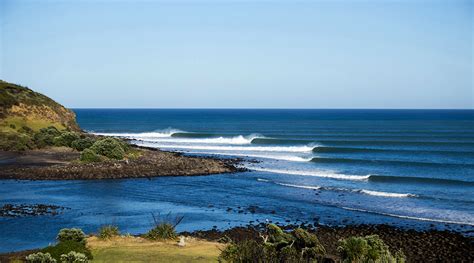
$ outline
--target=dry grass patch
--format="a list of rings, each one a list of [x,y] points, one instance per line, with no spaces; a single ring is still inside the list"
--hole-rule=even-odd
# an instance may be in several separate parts
[[[115,237],[108,240],[102,240],[96,237],[91,237],[87,239],[87,243],[91,250],[94,258],[92,262],[182,262],[216,262],[221,250],[225,247],[223,244],[201,240],[187,237],[185,247],[179,247],[176,241],[150,241],[140,237],[121,236]]]

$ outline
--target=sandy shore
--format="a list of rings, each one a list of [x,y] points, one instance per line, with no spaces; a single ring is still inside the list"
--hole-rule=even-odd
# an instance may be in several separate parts
[[[52,148],[22,152],[0,152],[0,179],[46,180],[103,179],[136,178],[164,176],[184,176],[203,175],[236,172],[240,170],[233,165],[239,160],[220,159],[184,156],[178,153],[166,152],[153,149],[141,148],[142,154],[137,158],[127,160],[115,161],[107,161],[96,163],[82,163],[78,161],[79,153],[68,148],[61,148],[55,147]]]

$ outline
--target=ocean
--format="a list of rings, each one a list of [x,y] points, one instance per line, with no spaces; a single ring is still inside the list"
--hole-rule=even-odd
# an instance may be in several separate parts
[[[0,181],[0,199],[2,203],[41,203],[58,205],[70,208],[56,216],[0,218],[0,252],[45,246],[52,241],[61,227],[81,227],[87,232],[97,231],[102,224],[118,224],[123,232],[142,233],[151,228],[154,214],[185,217],[177,230],[189,230],[222,228],[268,221],[286,223],[309,222],[336,226],[351,224],[388,224],[406,228],[455,230],[471,236],[474,230],[474,110],[325,110],[189,109],[76,109],[77,119],[83,129],[93,133],[128,138],[135,144],[170,151],[178,151],[188,155],[211,156],[222,158],[242,158],[242,165],[248,172],[207,176],[93,181],[24,181],[6,180]]]

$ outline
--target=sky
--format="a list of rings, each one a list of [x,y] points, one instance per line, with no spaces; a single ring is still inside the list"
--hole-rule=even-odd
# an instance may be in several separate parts
[[[473,1],[450,0],[378,1],[347,0],[323,1],[243,1],[206,1],[176,0],[172,1],[62,0],[0,0],[0,79],[24,85],[49,96],[70,108],[465,108],[474,109],[474,74],[473,52],[474,12]]]

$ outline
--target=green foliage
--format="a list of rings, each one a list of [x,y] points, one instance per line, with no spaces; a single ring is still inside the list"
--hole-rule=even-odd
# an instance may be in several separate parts
[[[74,132],[63,132],[63,133],[53,139],[53,142],[55,146],[62,146],[71,147],[73,142],[79,139],[80,138],[78,134]]]
[[[65,228],[60,230],[57,236],[57,240],[61,242],[66,241],[73,241],[86,244],[85,243],[85,239],[86,237],[84,233],[81,229],[75,228]]]
[[[40,129],[40,131],[34,135],[34,141],[36,145],[38,148],[42,148],[48,146],[53,146],[54,144],[54,138],[60,136],[61,132],[51,125],[50,127]]]
[[[1,150],[12,151],[24,151],[30,149],[34,149],[35,145],[31,137],[26,134],[16,133],[0,133],[0,148]]]
[[[50,255],[52,254],[39,252],[37,253],[31,254],[26,257],[26,262],[31,263],[56,263],[57,261]]]
[[[350,237],[343,240],[339,241],[339,245],[338,250],[342,258],[343,262],[352,263],[401,263],[405,262],[405,257],[401,251],[397,252],[394,257],[390,252],[388,246],[380,239],[378,235],[370,235],[363,237]]]
[[[160,240],[175,239],[177,238],[177,234],[175,230],[175,226],[169,223],[168,223],[163,222],[158,224],[147,233],[143,236],[146,238],[152,240]]]
[[[87,256],[82,253],[74,252],[76,251],[72,251],[66,254],[62,254],[60,258],[62,263],[84,263],[88,262],[88,260]]]
[[[94,162],[98,162],[102,161],[102,157],[94,152],[94,151],[88,148],[83,151],[82,152],[80,156],[80,160],[83,162],[88,163]]]
[[[83,151],[84,150],[91,147],[94,144],[95,140],[89,137],[84,137],[86,138],[82,138],[75,140],[71,143],[71,147],[79,151]]]
[[[219,262],[231,262],[235,263],[252,262],[274,262],[277,257],[274,247],[268,247],[254,240],[246,240],[242,242],[237,244],[229,244],[221,253],[219,257]]]
[[[45,248],[40,252],[46,253],[50,253],[53,258],[59,261],[61,260],[61,256],[64,254],[68,254],[69,252],[74,251],[78,253],[84,254],[87,258],[92,259],[92,254],[90,250],[85,246],[85,242],[79,242],[71,240],[67,240],[65,241],[61,241],[55,245]]]
[[[236,244],[231,244],[223,250],[219,258],[220,261],[233,262],[315,262],[319,259],[326,253],[324,248],[319,241],[316,236],[300,228],[296,229],[290,233],[285,232],[277,226],[270,223],[267,227],[267,236],[264,236],[263,242],[251,241],[246,241]]]
[[[115,236],[121,235],[120,234],[119,229],[117,226],[111,225],[105,225],[107,226],[102,226],[99,231],[99,238],[102,239],[109,239]]]
[[[93,151],[97,154],[105,156],[111,159],[114,159],[119,160],[123,159],[125,155],[125,151],[123,147],[123,142],[120,141],[114,138],[105,138],[95,142],[90,148]]]
[[[34,134],[33,128],[32,130],[30,127],[26,126],[22,126],[19,130],[18,128],[18,132],[21,133],[32,135]]]

